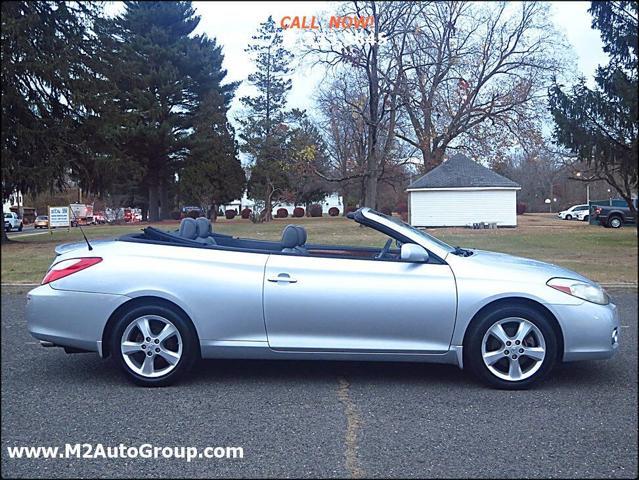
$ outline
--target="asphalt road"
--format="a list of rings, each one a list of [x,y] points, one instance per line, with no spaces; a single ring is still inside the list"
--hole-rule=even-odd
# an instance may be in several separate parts
[[[181,385],[160,389],[142,389],[128,384],[110,364],[91,354],[66,355],[61,349],[43,349],[27,334],[24,315],[25,295],[3,291],[2,301],[2,477],[332,477],[364,476],[431,477],[593,477],[636,478],[637,472],[637,290],[612,291],[622,317],[622,344],[619,354],[612,360],[558,366],[551,378],[533,390],[521,392],[495,391],[477,384],[455,366],[321,362],[205,361]],[[205,460],[147,459],[78,459],[20,460],[8,458],[7,446],[58,446],[85,442],[107,446],[152,444],[156,446],[242,446],[244,459]]]
[[[34,235],[48,233],[48,229],[35,229],[33,225],[24,226],[22,231],[12,230],[6,233],[9,238],[17,238],[21,237]]]

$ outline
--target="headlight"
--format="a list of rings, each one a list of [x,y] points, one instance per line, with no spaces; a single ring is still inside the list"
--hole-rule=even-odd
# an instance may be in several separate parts
[[[565,278],[553,278],[548,281],[547,285],[560,291],[570,295],[596,304],[605,305],[609,303],[609,298],[605,290],[598,286],[576,280]]]

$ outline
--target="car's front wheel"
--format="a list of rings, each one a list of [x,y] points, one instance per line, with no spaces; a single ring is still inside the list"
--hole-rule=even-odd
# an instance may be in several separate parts
[[[567,214],[565,217],[566,220],[572,220],[573,217],[571,216],[573,215]]]
[[[483,315],[471,325],[464,345],[464,363],[478,379],[491,386],[504,389],[525,389],[548,374],[555,364],[557,356],[557,340],[551,324],[545,316],[535,309],[525,306],[502,306]]]
[[[199,348],[196,334],[190,321],[173,309],[160,305],[137,306],[124,314],[116,323],[111,340],[111,354],[118,366],[137,384],[148,387],[165,386],[173,383],[189,371],[199,356]]]

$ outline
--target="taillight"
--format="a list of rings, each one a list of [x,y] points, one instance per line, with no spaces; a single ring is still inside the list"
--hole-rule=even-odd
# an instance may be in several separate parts
[[[596,215],[600,214],[602,210],[601,208],[595,208],[595,210],[594,211]]]
[[[70,275],[85,269],[102,261],[102,258],[98,257],[88,257],[86,258],[75,258],[61,261],[61,262],[54,264],[46,274],[41,283],[43,285]]]

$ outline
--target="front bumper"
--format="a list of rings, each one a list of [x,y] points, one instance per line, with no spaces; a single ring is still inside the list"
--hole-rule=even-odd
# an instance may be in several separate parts
[[[553,312],[559,323],[562,330],[564,341],[564,348],[563,361],[568,362],[573,361],[611,358],[619,348],[620,326],[617,308],[615,304],[599,305],[585,301],[579,305],[547,305]]]
[[[101,352],[101,342],[104,329],[109,318],[116,308],[130,299],[126,296],[52,289],[50,285],[44,285],[31,290],[27,295],[27,303],[26,312],[28,329],[32,336],[39,340],[51,342],[58,346],[69,347],[91,351]]]

